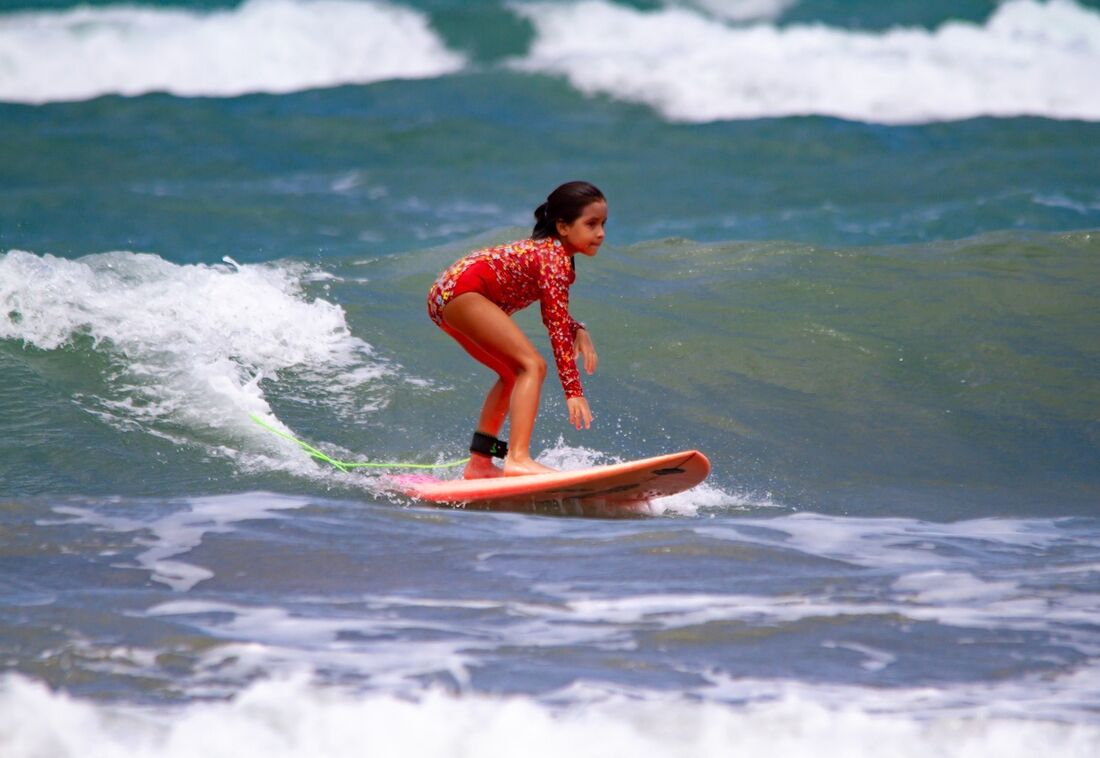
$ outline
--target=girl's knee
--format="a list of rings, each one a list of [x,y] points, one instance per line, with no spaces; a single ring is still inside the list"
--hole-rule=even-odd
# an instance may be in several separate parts
[[[521,372],[528,373],[538,377],[540,381],[546,376],[547,370],[547,364],[545,360],[539,353],[532,351],[521,356],[519,363]]]

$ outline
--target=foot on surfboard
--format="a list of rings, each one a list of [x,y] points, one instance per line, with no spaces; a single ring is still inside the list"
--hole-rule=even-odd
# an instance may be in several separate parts
[[[505,459],[503,471],[504,475],[508,477],[515,476],[524,476],[538,474],[556,473],[556,469],[551,468],[538,463],[530,458],[518,461],[509,457]]]
[[[463,479],[480,479],[500,477],[504,475],[504,471],[492,463],[492,457],[481,455],[474,453],[471,457],[464,470]]]

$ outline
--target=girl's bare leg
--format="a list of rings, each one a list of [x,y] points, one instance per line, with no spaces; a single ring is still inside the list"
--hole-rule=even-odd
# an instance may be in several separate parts
[[[479,417],[478,430],[491,436],[498,436],[509,409],[512,391],[515,378],[509,371],[507,376],[501,376],[490,389],[486,397]]]
[[[508,411],[512,388],[515,379],[514,375],[508,367],[486,352],[461,333],[444,323],[443,328],[453,338],[475,359],[497,372],[500,377],[489,390],[482,407],[477,426],[477,431],[494,437],[498,436]],[[497,477],[503,475],[502,469],[494,465],[492,456],[471,451],[470,459],[465,468],[463,476],[467,479]]]
[[[504,475],[518,475],[550,472],[554,470],[533,461],[529,449],[531,436],[538,409],[542,383],[547,371],[545,361],[512,319],[493,303],[478,293],[471,292],[458,296],[445,307],[443,314],[444,322],[454,331],[456,340],[477,360],[497,372],[500,378],[487,395],[479,421],[479,430],[495,436],[503,422],[502,408],[506,408],[510,420],[509,451],[504,463]]]
[[[507,381],[503,376],[496,381],[486,396],[478,422],[477,431],[497,438],[507,413],[514,379],[509,372]],[[484,478],[501,476],[504,472],[494,464],[491,456],[471,451],[470,459],[464,471],[464,478]],[[455,338],[462,344],[466,338],[459,335]]]

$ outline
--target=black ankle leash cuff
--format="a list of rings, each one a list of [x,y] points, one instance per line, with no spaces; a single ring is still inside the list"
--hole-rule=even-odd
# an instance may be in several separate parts
[[[503,458],[507,455],[508,448],[506,443],[492,436],[479,432],[475,431],[469,448],[471,452],[478,453],[494,457]]]

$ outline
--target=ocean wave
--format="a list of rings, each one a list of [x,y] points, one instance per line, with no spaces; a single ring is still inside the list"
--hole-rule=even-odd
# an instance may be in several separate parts
[[[503,755],[519,751],[532,756],[713,756],[777,754],[787,756],[899,756],[1030,756],[1040,753],[1069,757],[1094,755],[1100,743],[1100,731],[1095,726],[986,716],[916,719],[845,706],[830,709],[792,692],[772,702],[744,707],[690,702],[670,696],[654,702],[617,701],[555,710],[525,697],[454,696],[431,690],[419,699],[359,695],[313,686],[305,675],[256,683],[229,702],[194,703],[174,710],[129,707],[85,701],[16,675],[0,680],[0,749],[11,758],[50,755],[60,758],[90,754],[118,756],[303,756],[336,757],[369,754],[414,756]]]
[[[283,93],[312,88],[444,75],[462,68],[465,59],[445,47],[421,13],[406,8],[365,0],[249,0],[235,9],[209,12],[129,6],[80,7],[64,11],[37,11],[0,16],[0,100],[35,104],[88,99],[107,94],[136,95],[159,91],[185,96],[234,96],[252,92]]]
[[[467,694],[496,692],[501,681],[523,681],[523,690],[540,701],[579,706],[621,696],[653,699],[673,685],[681,696],[701,702],[763,705],[798,688],[808,700],[829,708],[853,707],[902,716],[985,715],[1099,723],[1091,706],[1100,692],[1100,668],[1095,664],[1097,598],[1081,590],[1097,570],[1096,519],[982,519],[946,524],[904,519],[837,518],[816,514],[736,519],[652,522],[596,531],[581,520],[524,519],[367,506],[360,500],[249,492],[180,499],[66,498],[34,523],[55,533],[74,554],[98,555],[106,543],[113,551],[101,560],[174,589],[116,612],[188,630],[188,639],[218,643],[187,645],[186,666],[164,665],[162,641],[151,640],[124,650],[99,639],[73,639],[71,669],[158,683],[186,697],[233,696],[258,679],[311,669],[320,681],[379,694],[417,698],[431,681]],[[410,566],[414,579],[363,583],[337,567],[360,566],[366,553],[379,567],[426,550],[457,556],[431,568],[432,575],[481,577],[454,594]],[[785,678],[801,666],[775,668],[767,662],[779,650],[815,661],[817,674],[802,686]],[[545,657],[587,661],[582,668],[547,679],[521,662]],[[670,571],[663,584],[637,581],[634,560]],[[566,575],[545,573],[548,545],[570,559]],[[485,588],[502,575],[523,583],[519,594]],[[944,661],[922,661],[927,644],[944,647]],[[638,664],[624,670],[617,652],[626,650]],[[281,576],[290,552],[300,570]],[[621,568],[614,576],[597,576],[609,561]],[[240,575],[241,554],[252,554],[247,575]],[[913,644],[913,628],[929,643]],[[315,587],[318,594],[298,595],[302,587]]]
[[[1029,116],[1100,121],[1100,104],[1091,72],[1100,68],[1100,13],[1069,0],[1007,0],[983,24],[950,20],[933,29],[896,27],[881,31],[851,30],[819,24],[778,24],[790,0],[668,0],[657,10],[641,10],[606,0],[581,0],[567,3],[514,3],[511,10],[532,22],[536,35],[527,53],[505,65],[522,71],[564,77],[579,91],[647,105],[673,122],[821,115],[886,124],[920,123],[988,116]],[[249,0],[231,10],[203,11],[118,5],[0,14],[0,100],[36,104],[87,99],[108,94],[135,95],[159,91],[181,96],[231,97],[249,93],[280,93],[393,79],[442,77],[466,69],[466,56],[448,48],[423,11],[375,0]]]
[[[1094,72],[1100,69],[1100,13],[1066,0],[1011,0],[999,6],[984,24],[947,22],[935,29],[895,28],[880,32],[853,31],[818,25],[733,25],[682,7],[646,12],[599,0],[586,0],[566,5],[541,3],[514,6],[517,13],[533,22],[537,36],[527,56],[512,64],[520,70],[564,76],[578,91],[649,105],[669,120],[687,122],[809,115],[822,115],[887,124],[918,123],[988,116],[1010,117],[1028,115],[1065,119],[1100,120],[1100,107]]]
[[[223,446],[230,440],[251,440],[252,457],[241,464],[315,471],[306,454],[254,424],[248,415],[271,413],[261,382],[289,371],[304,377],[311,395],[351,408],[356,390],[392,371],[367,343],[351,334],[342,308],[324,300],[306,298],[302,284],[315,275],[302,264],[179,266],[153,255],[128,252],[105,253],[72,260],[14,250],[0,256],[0,340],[13,340],[40,351],[89,350],[104,358],[98,379],[81,384],[73,395],[75,403],[108,425],[124,432],[136,428],[178,443],[204,438],[211,453],[235,457],[238,453]]]

